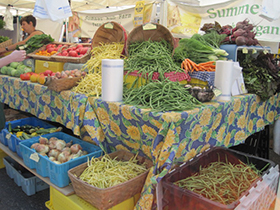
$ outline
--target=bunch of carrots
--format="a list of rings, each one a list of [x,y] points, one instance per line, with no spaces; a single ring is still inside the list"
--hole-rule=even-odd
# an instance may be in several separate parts
[[[197,64],[191,60],[189,59],[185,59],[181,64],[181,68],[185,70],[187,72],[199,71],[203,71],[214,72],[215,70],[215,61],[210,61],[202,63]]]

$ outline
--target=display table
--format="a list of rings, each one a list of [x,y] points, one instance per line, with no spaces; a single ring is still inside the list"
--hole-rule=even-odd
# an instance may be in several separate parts
[[[10,107],[31,113],[37,117],[43,119],[58,122],[73,130],[74,134],[79,135],[86,141],[93,141],[103,146],[108,150],[123,149],[144,155],[152,159],[154,163],[154,167],[150,171],[141,198],[138,203],[137,208],[150,209],[154,198],[154,191],[157,184],[172,168],[173,163],[184,162],[190,159],[201,152],[212,146],[223,146],[228,147],[242,143],[250,135],[263,129],[265,125],[272,124],[280,115],[280,109],[279,104],[280,98],[280,94],[275,95],[265,102],[261,102],[257,95],[249,94],[233,97],[231,101],[213,101],[206,103],[202,106],[189,111],[179,112],[150,112],[149,110],[141,109],[118,102],[105,102],[98,98],[93,98],[67,91],[59,93],[54,92],[41,85],[28,82],[24,82],[16,78],[4,76],[0,76],[0,101],[9,105]]]

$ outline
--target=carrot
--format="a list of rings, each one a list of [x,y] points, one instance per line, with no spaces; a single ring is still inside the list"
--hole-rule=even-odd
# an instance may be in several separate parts
[[[186,60],[190,63],[194,70],[198,71],[197,64],[191,60],[189,59]]]

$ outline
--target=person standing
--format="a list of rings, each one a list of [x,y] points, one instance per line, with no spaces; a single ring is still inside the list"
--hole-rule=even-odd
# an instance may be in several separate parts
[[[23,61],[26,57],[26,52],[23,50],[15,50],[10,54],[0,59],[0,68],[7,65],[12,62],[19,62]],[[2,103],[0,103],[0,132],[5,126],[5,119],[4,108]]]
[[[24,17],[20,20],[20,23],[23,30],[26,34],[26,35],[23,40],[16,43],[8,46],[4,48],[0,48],[0,55],[8,51],[12,51],[15,50],[18,45],[22,45],[26,43],[29,39],[35,35],[39,35],[43,34],[43,32],[35,29],[36,25],[36,18],[32,15],[28,15]]]

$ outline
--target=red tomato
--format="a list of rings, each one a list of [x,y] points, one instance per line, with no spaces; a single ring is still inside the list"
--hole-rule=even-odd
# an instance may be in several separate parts
[[[79,52],[81,53],[79,54],[83,54],[83,55],[87,53],[88,49],[88,47],[85,47],[81,48]]]
[[[50,53],[53,51],[54,51],[55,48],[51,47],[47,49],[47,52]]]
[[[75,50],[71,50],[70,52],[69,50],[69,56],[76,57],[78,56],[78,54]]]

